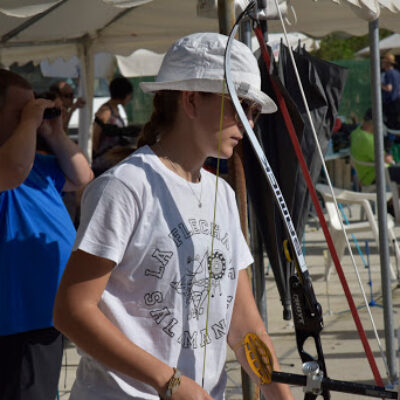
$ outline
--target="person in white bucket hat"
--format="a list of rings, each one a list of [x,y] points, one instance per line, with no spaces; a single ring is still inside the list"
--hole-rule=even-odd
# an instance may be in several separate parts
[[[224,54],[227,41],[227,36],[221,34],[207,33],[197,33],[183,38],[174,43],[166,54],[155,82],[141,82],[140,86],[144,92],[155,92],[163,90],[209,92],[210,93],[227,93],[227,89],[224,83]],[[231,74],[238,96],[256,102],[261,108],[263,113],[273,113],[278,109],[272,99],[260,90],[261,84],[261,79],[257,61],[248,47],[244,44],[235,40],[232,47],[230,63]]]
[[[243,135],[242,126],[237,120],[234,108],[224,89],[223,58],[227,37],[216,33],[198,33],[179,39],[167,52],[156,81],[142,84],[143,90],[155,92],[153,115],[145,126],[136,151],[116,166],[97,178],[86,190],[83,196],[81,221],[73,251],[60,285],[54,311],[55,326],[83,350],[70,400],[152,399],[195,400],[224,399],[226,379],[225,366],[227,343],[232,347],[244,368],[259,382],[252,373],[246,360],[243,341],[247,333],[255,333],[270,349],[275,368],[280,369],[269,335],[257,310],[245,268],[254,261],[241,231],[234,192],[226,183],[201,167],[208,156],[229,158]],[[260,91],[260,76],[256,60],[247,46],[235,41],[232,53],[233,78],[251,125],[260,112],[274,112],[276,107],[272,100]],[[260,386],[267,399],[293,400],[288,386],[276,382]]]

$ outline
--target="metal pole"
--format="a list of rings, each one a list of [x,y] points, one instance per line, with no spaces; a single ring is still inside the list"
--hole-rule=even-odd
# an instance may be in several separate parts
[[[371,76],[372,94],[372,112],[374,124],[374,139],[375,163],[377,190],[377,198],[378,202],[377,207],[378,215],[379,237],[380,260],[381,266],[381,280],[384,310],[384,318],[386,353],[391,382],[397,381],[398,377],[397,367],[395,355],[393,314],[390,272],[389,244],[387,228],[386,190],[384,168],[383,125],[381,91],[381,84],[379,58],[379,18],[369,23]]]
[[[229,34],[235,22],[235,0],[218,0],[218,11],[219,27],[220,33],[227,35]]]
[[[245,44],[252,50],[252,44],[251,39],[252,35],[252,31],[250,23],[250,21],[246,20],[241,23],[239,34],[239,40]]]
[[[264,322],[265,327],[268,331],[267,310],[266,287],[265,272],[265,268],[263,246],[262,236],[261,235],[257,225],[257,219],[254,208],[250,205],[250,221],[251,243],[252,252],[254,259],[253,268],[254,294],[258,309]]]
[[[218,0],[218,9],[219,29],[222,34],[228,35],[234,25],[236,17],[235,14],[235,0]],[[243,399],[246,400],[254,399],[258,398],[258,394],[256,389],[256,385],[252,382],[246,372],[241,368],[242,388]],[[240,156],[239,158],[235,153],[228,165],[230,170],[235,169],[243,170],[239,166]],[[244,171],[237,171],[241,174],[244,178]],[[239,188],[235,188],[235,192]],[[247,217],[246,220],[247,223]]]
[[[267,20],[264,19],[264,20],[259,21],[262,32],[264,36],[264,40],[266,44],[268,41],[268,29]],[[257,0],[257,6],[259,10],[263,9],[266,10],[267,8],[267,0]]]
[[[81,65],[80,76],[80,83],[79,81],[80,88],[79,93],[86,101],[86,105],[79,110],[79,132],[78,143],[88,160],[91,161],[91,156],[92,140],[90,127],[92,122],[93,110],[94,80],[94,62],[93,43],[90,38],[84,38],[78,48]]]
[[[252,251],[254,257],[253,272],[253,285],[254,295],[258,309],[264,322],[266,329],[267,327],[267,318],[265,280],[265,269],[263,253],[263,247],[262,238],[258,229],[256,221],[256,216],[253,208],[250,204],[250,226],[251,236],[250,236]],[[250,22],[247,20],[242,23],[240,27],[239,36],[240,41],[247,45],[252,50],[251,35],[252,32]]]
[[[266,288],[264,256],[263,247],[263,240],[257,225],[257,217],[254,209],[249,203],[249,208],[251,240],[251,248],[254,259],[254,262],[252,266],[253,278],[253,291],[258,309],[264,323],[265,328],[268,332],[267,309]],[[256,389],[254,385],[252,385],[248,388],[249,392],[245,394],[249,399],[262,398],[261,391]]]

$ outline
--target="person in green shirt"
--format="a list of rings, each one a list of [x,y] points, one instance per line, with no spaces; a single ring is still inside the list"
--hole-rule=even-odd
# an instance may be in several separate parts
[[[371,108],[365,114],[363,122],[361,125],[351,132],[350,138],[351,142],[350,146],[350,150],[357,175],[362,186],[367,186],[375,183],[376,175],[375,169],[374,138],[373,131],[374,129]],[[385,142],[385,163],[389,164],[389,172],[391,179],[400,184],[400,165],[395,165],[390,147]]]

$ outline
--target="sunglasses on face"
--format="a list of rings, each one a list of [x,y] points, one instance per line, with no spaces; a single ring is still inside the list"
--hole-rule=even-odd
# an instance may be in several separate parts
[[[257,103],[248,99],[243,98],[239,100],[242,106],[244,112],[248,119],[253,121],[255,123],[259,116],[260,116],[262,109],[262,107]],[[225,100],[230,102],[233,107],[233,103],[230,97],[231,96],[219,94],[217,92],[217,96],[224,97]],[[237,123],[241,123],[237,112],[235,110],[235,119]]]
[[[262,107],[257,103],[247,99],[240,99],[241,104],[246,116],[250,119],[255,123],[259,117],[261,113],[262,109]],[[235,117],[237,121],[239,118],[237,113],[235,113]]]
[[[74,96],[74,94],[72,93],[63,93],[62,96],[63,97],[72,99]]]

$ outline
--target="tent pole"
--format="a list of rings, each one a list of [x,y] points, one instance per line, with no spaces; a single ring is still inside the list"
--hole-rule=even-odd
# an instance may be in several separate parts
[[[250,25],[250,21],[246,20],[241,23],[239,33],[239,40],[245,44],[252,50],[251,36],[252,30]]]
[[[250,205],[250,223],[251,245],[254,260],[253,269],[253,286],[254,294],[257,306],[263,320],[265,327],[268,332],[267,306],[265,271],[265,265],[263,244],[263,240],[257,224],[257,217],[254,208]]]
[[[389,244],[387,228],[386,190],[384,170],[384,166],[383,127],[380,68],[379,37],[379,19],[369,22],[370,53],[371,73],[372,99],[372,110],[374,126],[374,139],[375,163],[377,190],[377,198],[378,202],[377,207],[378,215],[379,237],[380,260],[381,268],[381,280],[383,300],[386,354],[391,382],[396,382],[398,378],[397,367],[395,353],[392,297],[390,271]]]
[[[228,162],[229,178],[238,198],[242,229],[244,235],[246,239],[248,238],[247,219],[247,201],[245,179],[242,158],[240,155],[242,147],[240,143],[235,150],[233,155]],[[218,0],[218,16],[220,33],[228,35],[234,25],[236,17],[235,14],[235,0]],[[242,390],[243,400],[255,399],[259,398],[256,386],[250,379],[246,372],[241,367]]]
[[[91,150],[92,144],[91,131],[91,127],[93,111],[94,81],[94,59],[93,44],[92,40],[88,38],[84,38],[80,44],[78,51],[81,64],[81,69],[79,85],[79,95],[85,99],[86,104],[83,108],[79,109],[79,128],[78,143],[84,154],[85,154],[89,161],[91,161]]]
[[[250,239],[252,246],[253,254],[255,261],[253,265],[253,286],[254,294],[257,306],[266,327],[267,329],[267,318],[265,276],[265,269],[263,253],[263,246],[262,239],[257,226],[257,221],[255,213],[251,206],[249,215],[251,232]],[[252,31],[249,19],[241,23],[239,34],[240,41],[247,45],[252,51],[251,35]]]
[[[235,22],[235,0],[218,0],[218,10],[219,30],[221,34],[229,35],[230,32]]]

